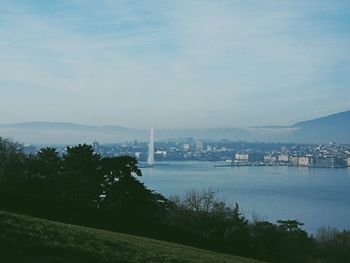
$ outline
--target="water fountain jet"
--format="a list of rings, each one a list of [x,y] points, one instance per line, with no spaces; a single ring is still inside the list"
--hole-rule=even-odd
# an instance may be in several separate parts
[[[153,166],[155,162],[154,157],[154,139],[153,128],[151,128],[150,141],[149,145],[148,146],[148,153],[147,164],[151,166]]]

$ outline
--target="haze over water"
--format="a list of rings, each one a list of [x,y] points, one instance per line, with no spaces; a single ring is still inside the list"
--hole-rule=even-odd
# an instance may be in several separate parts
[[[167,196],[175,195],[182,195],[187,191],[193,189],[209,188],[218,192],[218,196],[229,202],[238,202],[243,213],[251,220],[253,213],[271,222],[281,219],[297,219],[305,224],[304,229],[313,234],[322,225],[336,227],[340,230],[350,229],[350,169],[304,168],[296,167],[214,167],[212,162],[169,162],[149,168],[142,169],[143,175],[141,179],[147,186]]]

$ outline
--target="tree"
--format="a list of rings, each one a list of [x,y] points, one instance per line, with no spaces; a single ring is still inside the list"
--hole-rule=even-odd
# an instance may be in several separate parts
[[[280,233],[277,226],[267,221],[257,221],[252,225],[251,230],[254,246],[253,250],[256,257],[265,260],[275,262],[280,258],[277,254],[278,254],[280,244],[283,243]]]
[[[102,185],[103,191],[103,199],[101,205],[111,211],[118,214],[122,217],[136,217],[145,219],[154,217],[158,215],[164,207],[166,199],[161,195],[147,189],[143,183],[139,182],[135,176],[142,176],[141,171],[137,165],[137,161],[134,157],[126,156],[122,156],[102,159],[103,181]]]
[[[173,205],[172,210],[169,214],[169,220],[175,225],[186,229],[187,230],[217,241],[224,242],[230,246],[237,238],[241,245],[244,240],[242,239],[249,235],[247,227],[248,222],[244,216],[240,213],[238,204],[237,203],[233,206],[228,205],[223,201],[219,199],[215,196],[216,192],[208,189],[197,190],[199,189],[193,189],[186,193],[182,199],[178,197],[173,197],[171,200]]]
[[[189,209],[192,210],[197,213],[207,213],[211,212],[211,211],[215,205],[216,201],[215,196],[215,192],[210,190],[202,189],[201,191],[197,189],[192,189],[192,190],[186,193],[183,201],[185,206]]]
[[[39,172],[42,178],[51,183],[51,182],[55,183],[57,181],[61,167],[61,158],[60,158],[58,153],[55,148],[50,147],[46,147],[39,150],[37,154],[37,159],[39,163]]]
[[[67,154],[63,158],[63,179],[62,192],[63,198],[67,199],[73,204],[93,207],[97,206],[100,200],[100,195],[102,191],[102,181],[101,162],[100,164],[101,156],[95,153],[91,145],[84,144],[80,145],[73,147],[67,147]]]
[[[327,226],[322,226],[316,231],[315,238],[321,245],[325,245],[335,239],[336,235],[339,233],[338,229],[333,227]]]
[[[278,220],[278,229],[282,236],[282,240],[283,242],[279,248],[280,257],[287,261],[296,262],[305,262],[308,255],[309,255],[312,248],[312,240],[308,236],[307,232],[301,229],[302,223],[297,220]]]
[[[303,230],[299,227],[305,225],[297,220],[279,220],[276,222],[280,225],[279,226],[281,229],[291,233],[292,232],[296,232],[301,231]]]
[[[47,183],[51,182],[55,182],[57,180],[58,174],[61,168],[61,159],[58,154],[55,148],[47,147],[39,150],[37,154],[28,156],[27,165],[27,171],[30,175],[31,178],[43,181]]]
[[[25,159],[26,157],[22,150],[23,146],[20,143],[12,141],[12,140],[0,137],[0,182],[12,183],[24,180],[24,171],[25,173],[24,167]]]
[[[39,150],[36,155],[28,155],[26,163],[26,171],[28,179],[28,183],[27,192],[31,192],[36,195],[40,193],[41,195],[55,199],[59,198],[60,188],[60,180],[61,163],[61,159],[58,153],[55,148],[47,147]]]

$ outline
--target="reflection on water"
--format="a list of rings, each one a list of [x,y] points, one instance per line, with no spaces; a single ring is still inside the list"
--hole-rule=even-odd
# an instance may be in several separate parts
[[[168,196],[176,194],[180,195],[192,188],[210,188],[219,192],[219,196],[228,202],[238,202],[242,210],[247,217],[251,218],[252,214],[257,214],[261,217],[273,222],[279,219],[297,219],[305,223],[304,229],[313,233],[317,228],[323,225],[330,225],[342,229],[350,229],[350,169],[305,168],[297,167],[214,167],[214,163],[208,162],[167,162],[148,168],[142,169],[143,175],[141,179],[148,187]]]

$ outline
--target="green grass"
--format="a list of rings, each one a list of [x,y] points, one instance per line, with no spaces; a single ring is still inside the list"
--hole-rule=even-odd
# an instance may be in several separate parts
[[[224,262],[253,263],[258,261],[194,248],[173,243],[123,234],[67,224],[11,213],[0,211],[0,262],[5,263],[11,262],[36,263],[40,263],[47,262],[52,263],[89,262],[93,263],[112,262],[154,262],[158,263],[165,262]]]

